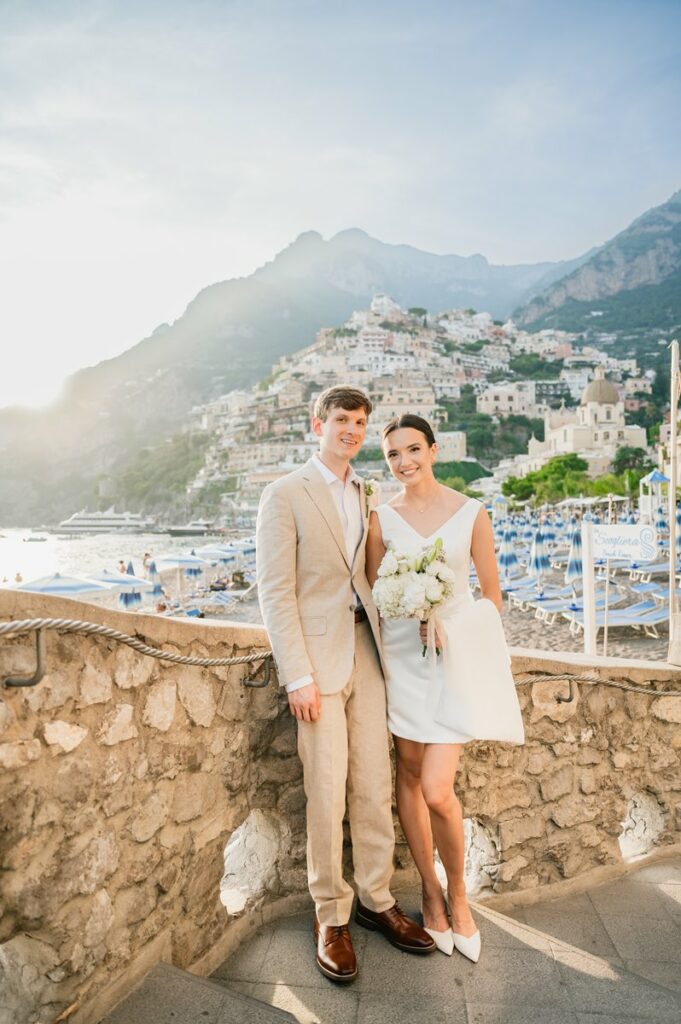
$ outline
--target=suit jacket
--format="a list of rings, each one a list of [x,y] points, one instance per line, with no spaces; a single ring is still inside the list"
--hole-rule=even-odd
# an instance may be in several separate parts
[[[365,551],[368,526],[367,503],[363,483],[359,484],[364,531],[352,565],[348,561],[344,532],[328,485],[310,459],[304,466],[266,487],[261,498],[256,527],[256,556],[259,603],[277,664],[280,685],[286,685],[309,673],[313,674],[322,694],[336,693],[346,685],[353,669],[354,649],[354,588],[366,610],[380,656],[380,633],[378,616],[365,573]]]

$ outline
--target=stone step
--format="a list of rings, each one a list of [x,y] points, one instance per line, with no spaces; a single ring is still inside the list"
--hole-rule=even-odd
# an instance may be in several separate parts
[[[225,986],[194,975],[165,963],[158,963],[137,988],[100,1022],[100,1024],[297,1024],[296,1018],[287,1012],[273,1007],[259,1000],[237,993]]]

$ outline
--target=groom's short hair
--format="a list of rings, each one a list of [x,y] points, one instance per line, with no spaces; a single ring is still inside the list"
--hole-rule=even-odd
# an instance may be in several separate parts
[[[330,410],[334,408],[341,408],[351,411],[363,408],[368,418],[371,414],[373,406],[367,394],[362,389],[346,386],[332,386],[323,391],[317,398],[314,405],[313,416],[323,421],[327,419]]]

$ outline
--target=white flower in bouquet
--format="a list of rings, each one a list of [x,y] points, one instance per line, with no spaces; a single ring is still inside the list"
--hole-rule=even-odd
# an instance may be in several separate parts
[[[397,559],[391,550],[387,550],[378,570],[378,576],[381,577],[390,576],[398,572],[399,564]]]
[[[432,546],[425,547],[416,555],[411,555],[388,548],[378,569],[378,576],[372,591],[375,603],[380,614],[386,619],[403,618],[415,618],[421,621],[428,620],[438,608],[452,595],[455,575],[445,560],[442,541],[439,537]]]

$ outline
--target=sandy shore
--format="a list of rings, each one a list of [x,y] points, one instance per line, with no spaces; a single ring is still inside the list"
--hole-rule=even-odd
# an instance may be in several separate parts
[[[525,612],[515,608],[510,609],[505,599],[502,616],[508,645],[557,651],[583,652],[583,635],[573,636],[566,621],[560,619],[550,626],[535,618],[533,612]],[[646,637],[629,629],[618,628],[610,631],[608,641],[608,655],[618,657],[651,660],[666,660],[668,645],[666,632],[658,640]],[[250,600],[231,607],[225,617],[236,621],[262,623],[257,600]],[[599,635],[598,654],[602,653],[602,631]]]

